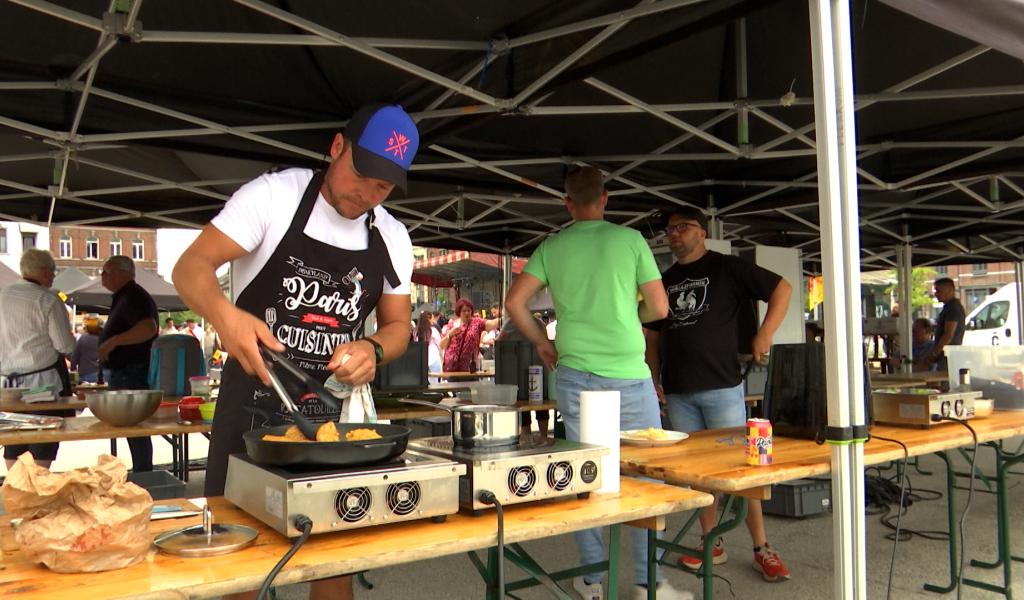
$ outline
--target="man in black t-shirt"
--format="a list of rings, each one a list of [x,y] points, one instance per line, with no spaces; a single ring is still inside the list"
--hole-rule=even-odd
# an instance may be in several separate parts
[[[101,272],[101,284],[113,294],[110,316],[99,338],[98,355],[105,369],[105,377],[110,389],[149,389],[148,378],[151,344],[158,334],[158,317],[156,305],[149,293],[135,282],[135,265],[131,258],[124,256],[113,256],[106,261]],[[152,471],[152,443],[149,437],[127,438],[131,452],[134,472]]]
[[[666,232],[676,262],[661,275],[668,295],[670,311],[666,320],[648,324],[646,357],[660,398],[675,430],[689,432],[705,429],[743,426],[746,418],[742,374],[739,361],[741,331],[749,334],[756,328],[750,349],[755,362],[768,352],[773,336],[785,317],[792,290],[790,284],[776,274],[739,258],[706,250],[704,242],[707,236],[705,216],[698,209],[682,208],[670,216]],[[760,501],[750,500],[746,523],[754,545],[754,566],[768,582],[789,578],[789,573],[775,550],[767,543]],[[703,531],[707,533],[717,522],[717,500],[699,515]],[[753,301],[767,301],[768,307],[764,322],[757,328]],[[727,556],[720,539],[709,542],[715,544],[712,554],[714,565],[726,562]],[[685,556],[680,559],[681,566],[697,571],[703,563],[699,558]]]
[[[921,362],[926,366],[936,363],[940,371],[947,370],[947,362],[943,352],[944,347],[948,345],[961,345],[964,335],[966,312],[962,304],[956,296],[955,284],[951,278],[939,278],[934,283],[934,290],[935,298],[945,304],[936,321],[934,344],[929,354],[921,358]],[[914,357],[916,361],[919,357]]]

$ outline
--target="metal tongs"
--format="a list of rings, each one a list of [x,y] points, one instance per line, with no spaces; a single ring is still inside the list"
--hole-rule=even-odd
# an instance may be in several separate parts
[[[282,355],[261,345],[260,350],[274,390],[277,394],[285,407],[290,413],[295,424],[307,439],[315,440],[318,426],[309,420],[299,409],[283,385],[275,370],[279,366],[298,379],[308,390],[316,395],[321,402],[336,410],[340,410],[341,406],[337,400],[322,384],[311,377],[304,371],[300,369]]]

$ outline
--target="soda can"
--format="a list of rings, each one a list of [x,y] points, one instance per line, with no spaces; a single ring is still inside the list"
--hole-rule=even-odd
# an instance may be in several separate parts
[[[527,385],[528,395],[527,397],[529,402],[540,403],[544,400],[543,372],[544,368],[540,365],[530,365],[528,368],[528,376]]]
[[[772,465],[773,444],[772,425],[768,419],[751,418],[747,420],[746,431],[747,465]]]

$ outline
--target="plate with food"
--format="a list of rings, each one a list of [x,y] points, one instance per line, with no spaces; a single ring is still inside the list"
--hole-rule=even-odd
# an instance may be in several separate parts
[[[634,446],[644,446],[648,447],[667,446],[675,444],[690,437],[687,433],[657,428],[651,428],[620,431],[620,440],[622,444]]]

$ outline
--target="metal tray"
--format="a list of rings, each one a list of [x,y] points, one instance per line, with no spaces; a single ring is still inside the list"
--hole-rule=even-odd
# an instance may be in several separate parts
[[[29,414],[4,412],[0,412],[0,431],[28,430],[47,429],[58,429],[63,427],[64,423],[64,418],[60,417],[35,415]]]

